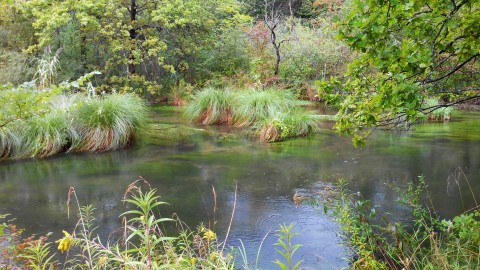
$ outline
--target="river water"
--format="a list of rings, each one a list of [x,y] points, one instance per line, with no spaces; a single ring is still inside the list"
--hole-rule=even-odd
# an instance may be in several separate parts
[[[260,256],[260,266],[265,269],[277,269],[272,261],[277,257],[273,245],[279,224],[294,224],[294,231],[301,233],[293,241],[302,244],[294,260],[303,259],[304,269],[335,269],[348,265],[344,259],[348,254],[342,246],[338,233],[338,226],[319,209],[307,205],[295,206],[292,199],[295,193],[302,195],[313,195],[340,177],[348,181],[348,188],[371,201],[381,214],[397,220],[409,221],[408,209],[395,201],[399,195],[392,190],[392,186],[401,187],[418,180],[418,176],[423,174],[430,189],[433,202],[437,211],[446,218],[475,206],[475,197],[480,199],[480,113],[456,113],[450,122],[418,125],[406,132],[375,132],[364,149],[354,149],[349,138],[337,136],[327,123],[318,135],[279,143],[267,144],[245,139],[232,139],[222,130],[215,130],[207,135],[197,135],[175,142],[167,142],[148,135],[141,144],[129,149],[99,154],[71,154],[40,160],[0,161],[0,213],[10,213],[18,226],[26,229],[27,233],[53,233],[52,239],[61,238],[61,230],[71,230],[76,222],[74,218],[67,219],[67,192],[70,186],[74,187],[81,204],[94,204],[99,234],[105,238],[120,227],[119,214],[125,209],[121,201],[126,187],[140,176],[148,180],[151,186],[157,189],[162,200],[171,204],[160,209],[164,216],[170,216],[174,213],[190,226],[195,227],[201,222],[211,223],[221,240],[225,237],[234,204],[236,204],[228,245],[239,246],[241,238],[253,262],[262,238],[266,236]],[[179,121],[174,109],[166,107],[155,107],[155,123],[175,123]],[[453,173],[461,169],[468,180]],[[213,191],[214,187],[216,195],[216,211]]]

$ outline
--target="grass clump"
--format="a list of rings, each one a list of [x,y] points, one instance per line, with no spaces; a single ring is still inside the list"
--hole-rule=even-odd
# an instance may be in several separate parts
[[[425,102],[425,103],[427,114],[426,116],[429,121],[446,121],[450,120],[453,109],[452,107],[442,107],[442,106],[438,101],[438,99],[432,98],[428,98]]]
[[[13,156],[14,152],[20,147],[20,138],[18,137],[18,133],[13,131],[11,127],[13,125],[6,125],[8,126],[1,127],[0,130],[0,159],[9,157]]]
[[[196,95],[194,100],[188,104],[184,110],[185,117],[190,121],[209,125],[216,124],[224,124],[238,127],[247,128],[254,134],[259,135],[261,141],[270,142],[280,141],[292,137],[305,136],[314,132],[317,130],[318,123],[321,119],[308,110],[302,107],[304,102],[297,100],[291,91],[282,91],[272,88],[261,90],[249,89],[233,92],[226,90],[217,90],[209,88],[201,91]]]
[[[240,127],[248,127],[253,125],[256,121],[273,117],[282,112],[286,112],[295,107],[301,104],[301,101],[297,100],[291,91],[281,91],[270,87],[269,89],[263,90],[248,89],[244,91],[239,92],[236,99],[237,103],[235,109],[234,125]]]
[[[63,151],[71,139],[76,137],[76,132],[68,126],[67,114],[59,111],[54,111],[42,116],[37,116],[25,121],[18,122],[18,131],[20,138],[20,145],[14,155],[15,158],[40,157],[40,158],[54,155]]]
[[[0,158],[14,158],[19,159],[33,157],[43,158],[63,152],[97,152],[117,149],[129,145],[135,138],[139,130],[143,129],[148,121],[148,110],[144,101],[133,94],[113,94],[99,97],[89,98],[83,95],[58,95],[50,97],[48,105],[43,107],[36,114],[32,111],[28,117],[6,121],[5,125],[0,127]]]
[[[449,220],[442,219],[436,215],[432,208],[423,205],[420,195],[425,193],[426,187],[423,177],[420,177],[420,184],[416,187],[410,185],[406,191],[402,192],[400,202],[411,208],[413,217],[412,222],[404,223],[397,221],[391,221],[385,216],[380,219],[376,217],[376,210],[371,206],[369,201],[358,200],[356,196],[349,193],[342,185],[328,205],[332,206],[334,218],[341,226],[347,246],[352,250],[351,258],[351,265],[353,269],[443,269],[480,269],[480,211],[478,205],[474,208]]]
[[[200,124],[210,125],[231,124],[232,120],[234,103],[236,97],[234,93],[228,90],[223,90],[210,88],[206,88],[195,95],[193,101],[187,104],[184,110],[184,116],[191,122],[202,123]]]
[[[88,100],[81,106],[73,112],[73,116],[74,126],[79,136],[72,139],[72,145],[69,151],[80,152],[98,152],[117,149],[125,146],[131,143],[135,136],[136,131],[146,126],[148,119],[148,111],[144,102],[138,97],[133,94],[112,94]]]
[[[282,141],[288,138],[306,136],[317,131],[318,129],[319,117],[313,114],[308,111],[296,108],[285,113],[280,113],[276,115],[263,119],[255,124],[254,129],[260,136],[260,140],[266,142],[271,142]]]

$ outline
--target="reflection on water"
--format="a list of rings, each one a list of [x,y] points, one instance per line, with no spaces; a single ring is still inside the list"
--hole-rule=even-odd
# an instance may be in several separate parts
[[[297,259],[303,258],[307,269],[332,269],[346,264],[342,259],[344,250],[339,244],[336,225],[318,210],[308,206],[295,207],[291,198],[296,191],[315,193],[319,182],[331,182],[340,177],[346,179],[353,190],[376,205],[381,205],[384,213],[394,218],[408,220],[407,209],[395,203],[398,196],[389,186],[404,186],[424,174],[431,189],[434,203],[441,214],[448,217],[472,206],[474,201],[465,182],[448,176],[457,168],[461,168],[469,179],[474,193],[480,199],[480,122],[478,113],[464,113],[448,124],[426,124],[404,133],[376,133],[364,149],[353,149],[349,138],[339,137],[327,129],[317,136],[270,144],[259,143],[247,140],[223,141],[213,136],[202,136],[177,144],[160,144],[148,139],[143,145],[130,149],[95,155],[64,155],[44,160],[4,161],[0,163],[0,213],[10,213],[18,219],[18,225],[27,228],[29,233],[55,232],[54,237],[60,237],[61,230],[73,228],[75,220],[66,216],[66,197],[69,186],[74,186],[81,204],[92,203],[97,209],[97,220],[102,230],[98,232],[105,237],[119,227],[119,213],[124,209],[121,200],[127,185],[140,176],[148,180],[159,192],[163,200],[171,204],[162,209],[163,215],[169,216],[175,213],[189,225],[195,226],[202,221],[206,223],[216,221],[215,226],[219,236],[225,236],[233,206],[235,184],[238,188],[235,216],[228,244],[238,246],[241,238],[250,251],[250,259],[254,259],[261,240],[268,232],[263,248],[261,266],[272,269],[275,252],[272,245],[275,241],[274,233],[279,224],[295,223],[295,230],[302,233],[295,239],[304,245],[299,251]],[[158,108],[155,120],[161,122],[178,121],[171,109],[166,117],[162,117],[163,108]],[[214,202],[212,187],[217,191],[217,210],[213,212]]]

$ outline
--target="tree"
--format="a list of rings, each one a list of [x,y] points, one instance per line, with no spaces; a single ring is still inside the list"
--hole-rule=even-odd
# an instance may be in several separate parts
[[[354,134],[354,142],[363,143],[366,136],[377,127],[392,127],[405,124],[409,125],[425,114],[440,107],[450,106],[470,100],[480,98],[480,66],[478,62],[480,55],[480,2],[471,0],[408,0],[404,1],[392,0],[356,0],[351,2],[348,13],[341,24],[340,37],[353,49],[359,52],[359,56],[350,66],[347,76],[348,80],[344,86],[346,95],[339,112],[336,127],[341,133]],[[448,103],[427,108],[424,103],[426,96],[452,94],[456,99]]]
[[[81,58],[96,69],[100,70],[110,79],[109,83],[126,84],[133,91],[136,87],[131,85],[137,83],[151,86],[163,79],[173,78],[177,80],[186,75],[191,65],[195,65],[195,57],[199,50],[210,43],[217,33],[241,23],[248,19],[240,13],[240,7],[235,0],[112,0],[71,0],[65,1],[51,0],[22,1],[23,11],[34,20],[33,25],[37,32],[38,43],[29,50],[35,52],[50,44],[55,49],[66,45],[61,38],[68,33],[67,29],[69,25],[74,25],[73,30],[79,38]]]

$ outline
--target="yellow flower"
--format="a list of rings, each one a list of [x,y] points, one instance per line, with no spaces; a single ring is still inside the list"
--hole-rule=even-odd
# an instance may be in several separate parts
[[[197,259],[193,257],[190,259],[190,261],[192,265],[196,265]]]
[[[210,241],[211,241],[215,239],[216,239],[216,234],[212,231],[209,229],[207,229],[204,233],[203,239],[204,238]]]
[[[72,242],[72,237],[68,232],[64,231],[63,232],[65,236],[61,239],[56,241],[56,243],[59,243],[58,248],[62,253],[69,250]]]
[[[217,257],[217,255],[213,252],[209,254],[211,255],[209,256],[210,258],[210,260],[214,261]]]

